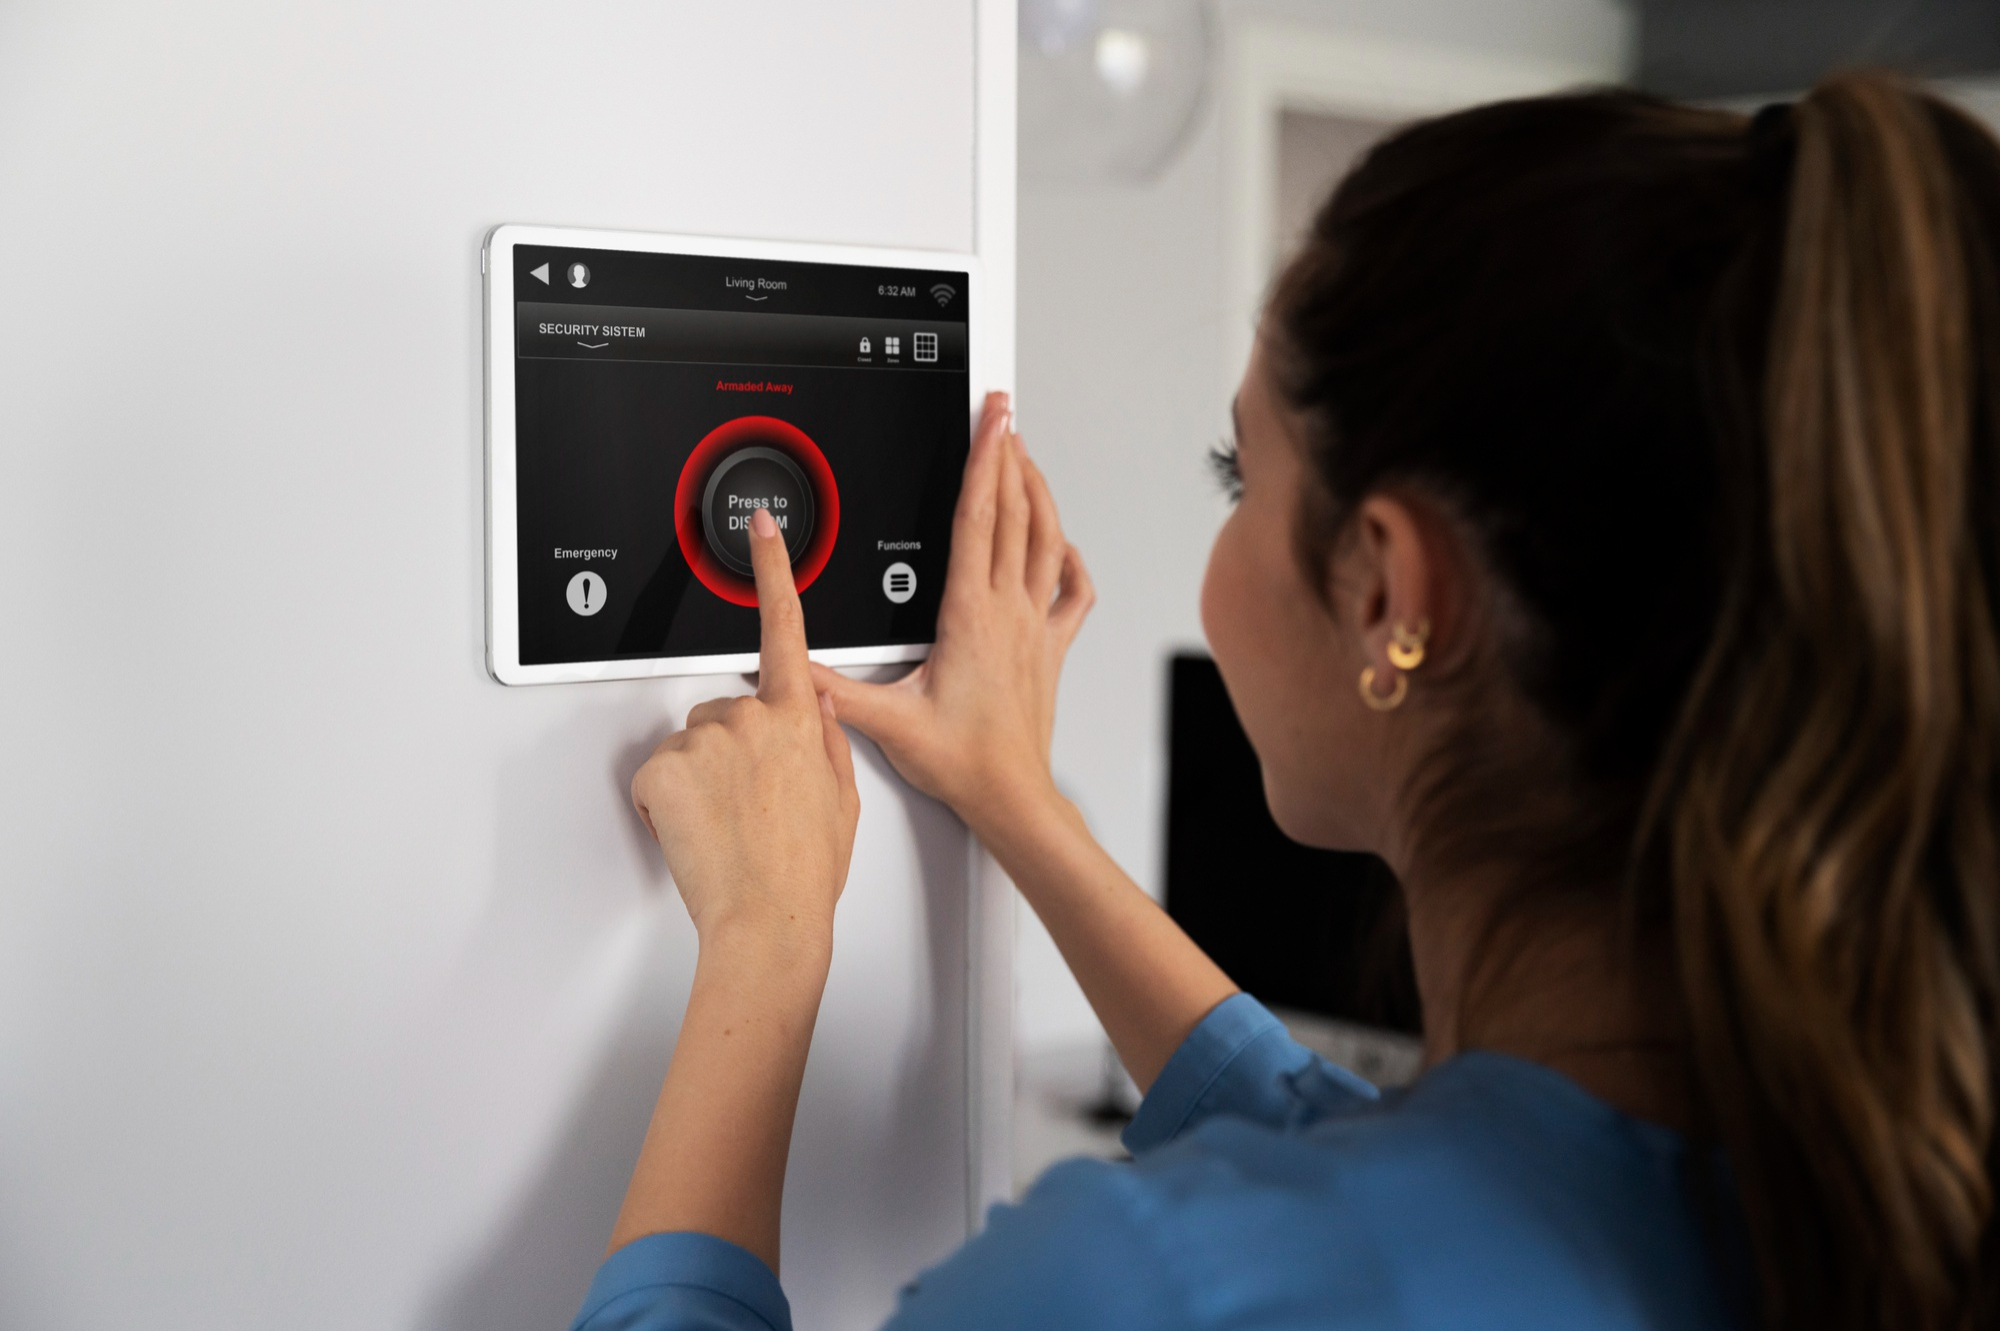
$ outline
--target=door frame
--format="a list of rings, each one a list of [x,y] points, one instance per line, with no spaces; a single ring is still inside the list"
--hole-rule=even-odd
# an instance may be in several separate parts
[[[1250,20],[1236,27],[1230,36],[1221,90],[1224,169],[1223,289],[1225,402],[1233,392],[1248,358],[1276,258],[1274,233],[1278,192],[1278,133],[1280,117],[1286,110],[1395,121],[1438,115],[1485,102],[1613,82],[1623,75],[1621,55],[1598,62],[1557,60],[1420,43],[1282,21]]]
[[[965,995],[966,1233],[977,1234],[991,1205],[1012,1200],[1012,1118],[1014,1087],[1014,886],[988,853],[968,831]],[[973,246],[985,273],[986,310],[973,314],[982,324],[986,388],[1014,392],[1016,369],[1018,0],[973,0],[974,92]]]

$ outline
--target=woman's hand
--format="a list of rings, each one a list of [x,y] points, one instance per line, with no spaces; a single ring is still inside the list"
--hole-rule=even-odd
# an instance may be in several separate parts
[[[1055,795],[1048,761],[1061,661],[1095,598],[1081,559],[1064,539],[1050,490],[1011,429],[1012,418],[1004,393],[989,395],[968,459],[954,522],[952,550],[933,652],[912,674],[890,685],[866,685],[815,665],[814,680],[832,698],[842,719],[877,742],[899,772],[916,787],[950,805],[979,835],[990,840],[998,825]]]
[[[633,802],[659,842],[700,937],[699,959],[672,1060],[611,1239],[613,1250],[643,1235],[674,1231],[706,1232],[738,1244],[778,1268],[781,1200],[792,1125],[816,1015],[831,958],[833,910],[847,875],[859,809],[849,746],[827,699],[816,696],[809,673],[803,622],[786,548],[768,511],[752,517],[751,541],[762,628],[760,680],[756,697],[709,701],[692,710],[687,728],[663,742],[633,780]]]
[[[954,527],[952,552],[933,654],[913,674],[889,686],[867,686],[815,667],[815,679],[834,699],[842,719],[876,740],[907,780],[953,807],[992,853],[1047,926],[1135,1080],[1147,1087],[1200,1018],[1235,989],[1231,982],[1097,844],[1078,811],[1056,791],[1048,766],[1056,690],[1062,660],[1095,597],[1079,556],[1064,540],[1049,490],[1013,433],[1004,397],[990,396],[968,462]]]
[[[833,911],[848,871],[859,809],[850,750],[829,699],[816,694],[809,668],[802,616],[784,543],[768,513],[760,510],[751,519],[751,544],[762,626],[760,683],[756,696],[711,700],[691,710],[686,728],[665,740],[634,777],[631,798],[657,839],[703,943],[740,922],[763,936],[830,938]]]

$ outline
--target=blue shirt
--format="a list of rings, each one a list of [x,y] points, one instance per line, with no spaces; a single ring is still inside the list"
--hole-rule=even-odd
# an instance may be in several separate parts
[[[1742,1247],[1708,1224],[1697,1165],[1679,1134],[1620,1113],[1551,1069],[1493,1052],[1465,1052],[1439,1065],[1405,1091],[1386,1094],[1305,1049],[1257,1002],[1240,994],[1217,1006],[1174,1054],[1124,1134],[1131,1164],[1078,1160],[1053,1166],[1017,1205],[994,1207],[986,1230],[907,1288],[889,1326],[897,1331],[1018,1327],[1209,1331],[1222,1328],[1713,1328],[1749,1325],[1741,1297]],[[615,1252],[598,1271],[575,1331],[790,1331],[789,1305],[769,1267],[743,1249],[709,1235],[678,1233],[644,1237]]]

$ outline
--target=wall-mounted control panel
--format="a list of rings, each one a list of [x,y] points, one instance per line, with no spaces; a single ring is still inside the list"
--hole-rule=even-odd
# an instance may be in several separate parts
[[[981,387],[972,312],[978,299],[978,266],[969,256],[507,225],[491,232],[482,257],[486,282],[488,661],[496,680],[526,684],[754,669],[759,632],[747,534],[752,513],[766,508],[786,537],[814,658],[836,665],[921,659],[933,639],[960,479]]]

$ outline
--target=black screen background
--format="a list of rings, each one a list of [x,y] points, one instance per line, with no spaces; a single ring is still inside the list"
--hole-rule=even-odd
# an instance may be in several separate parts
[[[793,424],[817,443],[833,471],[840,501],[839,533],[826,567],[801,597],[810,647],[819,649],[932,642],[949,549],[950,527],[968,443],[970,377],[964,368],[844,367],[516,357],[519,660],[525,665],[755,652],[759,642],[758,611],[723,600],[698,581],[683,557],[674,530],[674,495],[683,465],[704,435],[737,416],[769,415]],[[965,274],[519,246],[514,254],[516,302],[744,310],[743,297],[723,286],[723,275],[775,275],[788,285],[760,302],[756,312],[965,321]],[[605,579],[606,608],[588,618],[571,612],[565,595],[569,580],[586,568]],[[899,606],[882,594],[882,573],[898,561],[917,570],[917,595]],[[791,394],[718,391],[718,382],[787,382]],[[593,270],[589,287],[573,291],[559,276],[579,257]],[[617,550],[616,559],[557,559],[556,548]],[[917,299],[877,296],[882,284],[915,285]],[[927,293],[939,281],[959,294],[943,310]],[[558,280],[545,285],[527,274],[544,261]],[[877,551],[877,542],[919,542],[919,549]]]

